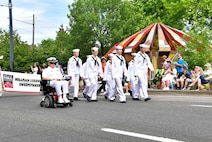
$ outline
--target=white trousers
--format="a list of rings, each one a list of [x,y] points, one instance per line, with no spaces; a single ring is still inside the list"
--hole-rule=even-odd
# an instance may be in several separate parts
[[[71,81],[70,90],[69,91],[70,93],[74,93],[73,96],[74,97],[78,97],[79,91],[79,74],[74,74],[76,75],[72,76]]]
[[[125,101],[126,101],[126,97],[124,93],[122,83],[122,79],[120,78],[114,78],[115,83],[117,92],[119,95],[119,100],[120,102]]]
[[[108,80],[106,81],[107,87],[107,95],[109,100],[114,100],[115,98],[116,89],[115,88],[115,81],[113,80]]]
[[[145,72],[141,72],[138,77],[138,82],[136,86],[137,86],[136,89],[136,90],[141,97],[145,99],[148,98],[148,94],[147,89],[148,85],[147,80],[147,73]]]
[[[87,95],[92,98],[90,99],[92,100],[96,100],[97,99],[97,95],[98,83],[98,78],[96,74],[95,77],[94,75],[91,79],[90,77],[89,80],[90,83],[88,87]]]
[[[131,77],[130,81],[132,88],[132,97],[134,98],[138,98],[139,96],[136,88],[137,82],[137,80],[135,80],[135,77]]]
[[[84,79],[84,88],[83,93],[87,95],[87,93],[89,89],[90,84],[89,79]]]
[[[60,96],[63,94],[67,94],[68,92],[68,81],[64,81],[66,80],[62,81],[50,81],[50,86],[55,88],[57,95]],[[62,91],[63,89],[63,93]]]

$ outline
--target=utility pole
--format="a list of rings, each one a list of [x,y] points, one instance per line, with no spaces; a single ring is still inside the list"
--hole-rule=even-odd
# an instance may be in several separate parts
[[[10,37],[10,70],[13,71],[14,71],[14,45],[13,41],[14,43],[13,38],[13,31],[12,16],[12,4],[11,0],[9,0],[9,5],[8,3],[9,11],[9,23]]]
[[[33,25],[32,23],[33,27],[32,40],[32,47],[34,44],[34,38],[35,26],[35,17],[33,13]]]

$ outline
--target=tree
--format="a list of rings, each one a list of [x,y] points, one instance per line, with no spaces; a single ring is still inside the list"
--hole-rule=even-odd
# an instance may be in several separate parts
[[[212,8],[211,10],[212,4],[210,0],[169,0],[162,0],[167,10],[167,13],[169,13],[169,19],[172,18],[173,20],[178,19],[179,19],[186,29],[190,31],[191,29],[202,28],[207,28],[211,30],[212,26]]]
[[[210,40],[212,39],[212,32],[207,30],[198,31],[198,34],[196,34],[197,32],[196,30],[193,30],[188,34],[192,37],[192,41],[188,42],[186,48],[178,48],[178,50],[181,54],[182,52],[183,57],[189,64],[189,68],[192,69],[193,69],[193,67],[197,65],[203,67],[204,67],[205,64],[209,62],[210,63],[212,63],[212,48]]]
[[[29,71],[30,64],[31,58],[29,55],[32,55],[30,51],[30,46],[28,45],[24,42],[20,40],[20,36],[18,35],[16,31],[15,30],[13,34],[14,40],[14,71],[20,71],[24,72],[25,71]],[[4,59],[2,60],[0,60],[0,64],[1,64],[3,70],[10,70],[10,65],[9,60],[10,62],[10,57],[9,52],[10,54],[9,32],[8,32],[4,30],[0,30],[0,46],[1,50],[0,51],[0,55],[3,55],[4,57]]]
[[[142,12],[142,8],[136,7],[131,1],[115,0],[117,1],[111,0],[98,0],[100,1],[92,0],[79,0],[69,6],[70,14],[67,16],[70,20],[70,29],[71,41],[74,47],[78,46],[82,49],[81,52],[84,57],[90,53],[90,48],[95,45],[95,41],[100,41],[101,45],[101,54],[104,55],[106,51],[110,48],[116,43],[122,40],[133,33],[140,29],[146,25],[141,23],[146,23],[143,16]]]

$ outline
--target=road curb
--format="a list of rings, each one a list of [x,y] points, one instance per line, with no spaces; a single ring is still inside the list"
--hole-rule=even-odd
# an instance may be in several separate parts
[[[212,97],[212,91],[203,91],[189,90],[148,90],[149,95],[211,95]]]

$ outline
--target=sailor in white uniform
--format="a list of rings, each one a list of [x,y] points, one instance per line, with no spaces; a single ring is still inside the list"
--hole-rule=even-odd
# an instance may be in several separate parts
[[[135,74],[134,67],[134,59],[137,54],[138,53],[131,53],[132,57],[133,57],[129,63],[128,66],[128,70],[127,83],[128,81],[131,85],[131,89],[132,95],[131,95],[133,100],[140,100],[138,94],[137,90],[136,89],[136,84],[138,83],[138,79],[134,77],[136,76],[135,75],[134,72]]]
[[[86,69],[85,78],[88,78],[90,83],[89,89],[86,95],[87,95],[87,99],[89,102],[92,101],[98,101],[97,98],[98,80],[99,78],[103,78],[103,74],[101,62],[100,58],[98,56],[98,49],[97,47],[93,47],[92,50],[92,55],[87,58],[86,63]]]
[[[81,76],[82,78],[83,70],[82,65],[82,61],[79,57],[79,53],[80,49],[74,49],[73,52],[73,56],[70,58],[69,59],[67,67],[68,75],[71,79],[70,88],[70,93],[74,92],[73,96],[74,100],[80,100],[78,99],[79,91],[79,80]]]
[[[48,80],[50,81],[49,85],[52,87],[54,87],[58,96],[58,103],[67,103],[71,102],[67,99],[68,89],[68,81],[67,81],[64,79],[62,74],[59,69],[55,67],[55,65],[57,62],[56,58],[55,57],[51,57],[47,59],[48,64],[48,68],[44,69],[42,73],[42,80]],[[62,91],[61,89],[62,87]]]
[[[147,101],[151,99],[151,98],[148,97],[147,89],[148,85],[147,75],[148,71],[148,67],[154,74],[154,69],[149,57],[145,52],[145,48],[142,47],[142,44],[140,44],[139,47],[140,47],[140,51],[137,54],[135,58],[134,65],[135,78],[138,79],[137,87],[136,87],[138,92],[141,92],[138,94],[140,94],[143,99],[144,97],[144,101]]]
[[[86,70],[87,66],[86,68],[87,63],[85,61],[82,66],[83,66],[83,78],[84,84],[83,95],[85,99],[87,95],[86,95],[89,89],[90,84],[89,79],[85,77],[86,73]],[[90,55],[85,56],[88,58]]]
[[[104,94],[106,99],[107,99],[112,102],[113,101],[115,100],[115,95],[116,91],[115,86],[115,82],[113,78],[112,77],[112,59],[114,55],[115,54],[111,53],[108,55],[109,60],[107,62],[105,67],[103,81],[106,81],[107,89],[105,93]]]
[[[126,63],[125,59],[122,55],[122,51],[123,47],[121,46],[116,46],[115,48],[117,53],[118,54],[114,55],[112,63],[112,76],[115,82],[116,87],[117,91],[117,92],[119,95],[119,99],[120,103],[126,103],[126,97],[123,90],[122,81],[123,76],[125,76],[126,78],[127,74]]]

